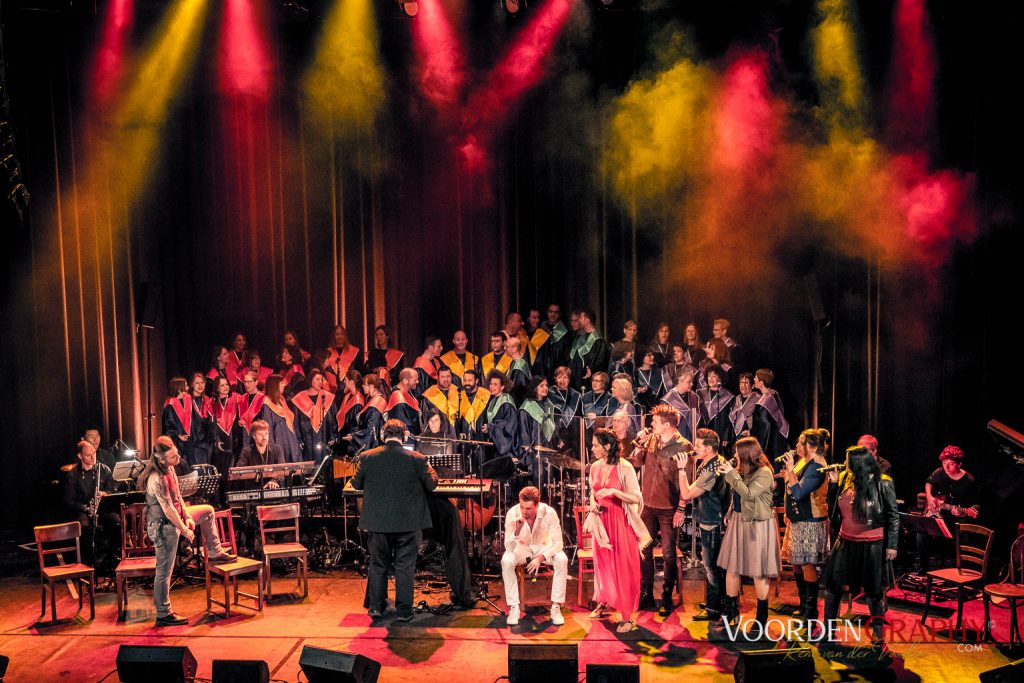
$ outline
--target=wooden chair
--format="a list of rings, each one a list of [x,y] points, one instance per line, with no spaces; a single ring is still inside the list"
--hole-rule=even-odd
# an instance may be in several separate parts
[[[574,506],[573,510],[576,528],[577,548],[577,605],[584,606],[583,599],[583,581],[586,574],[594,575],[594,556],[592,535],[584,531],[583,524],[587,506]],[[523,583],[520,587],[521,600],[523,593]],[[517,567],[517,578],[519,573]]]
[[[257,612],[263,612],[264,563],[249,558],[239,557],[233,562],[218,564],[211,564],[206,554],[205,542],[202,548],[205,568],[206,608],[209,613],[212,603],[225,608],[224,616],[229,618],[232,604],[248,607],[239,603],[239,596],[255,601]],[[214,520],[223,547],[237,554],[236,543],[231,510],[216,511]],[[239,577],[253,572],[257,574],[258,589],[255,594],[247,593],[240,590],[238,585]],[[224,593],[224,602],[213,599],[211,593],[211,586],[214,576],[223,583]],[[229,586],[234,594],[229,597]]]
[[[264,558],[265,599],[269,600],[272,596],[272,581],[270,567],[271,560],[278,559],[295,558],[298,563],[296,574],[297,582],[296,588],[302,590],[302,598],[308,597],[308,549],[299,542],[300,537],[299,524],[300,506],[297,502],[277,505],[258,506],[257,510]],[[279,534],[284,535],[284,542],[268,542],[268,534],[272,539]]]
[[[56,623],[57,619],[55,596],[55,584],[74,580],[77,585],[80,612],[83,606],[83,586],[88,586],[90,598],[90,620],[95,619],[95,584],[94,569],[82,563],[80,542],[81,532],[81,523],[76,522],[34,527],[34,533],[37,549],[41,579],[41,618],[46,612],[46,595],[48,586],[50,594],[52,622]],[[72,551],[75,555],[75,562],[65,565],[62,554]],[[55,556],[59,564],[47,566],[46,561],[47,556]]]
[[[990,529],[975,524],[957,523],[956,528],[956,567],[929,571],[927,577],[925,600],[925,608],[920,622],[925,625],[931,602],[931,591],[933,579],[941,579],[957,585],[957,620],[954,631],[961,631],[963,608],[966,585],[982,580],[986,573],[993,533]],[[984,539],[984,547],[967,545],[964,535]],[[967,569],[964,565],[973,565],[978,569]]]
[[[1024,644],[1017,617],[1017,611],[1020,602],[1024,601],[1024,536],[1019,536],[1011,546],[1009,566],[1007,576],[998,583],[984,585],[983,593],[985,620],[985,628],[984,635],[986,640],[992,640],[990,614],[990,603],[1000,607],[1005,602],[1005,607],[1009,609],[1010,619],[1010,629],[1009,644],[1012,648],[1017,643]]]
[[[148,507],[146,503],[135,503],[127,506],[122,504],[120,509],[122,533],[121,560],[115,570],[115,582],[117,598],[118,620],[125,619],[128,599],[127,580],[131,577],[155,577],[156,569],[155,549],[147,532]]]

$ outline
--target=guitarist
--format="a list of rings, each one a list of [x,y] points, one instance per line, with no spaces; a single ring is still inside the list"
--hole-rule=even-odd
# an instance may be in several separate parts
[[[954,445],[947,445],[938,456],[942,467],[936,469],[927,479],[925,485],[926,505],[925,514],[936,516],[941,515],[952,533],[956,522],[971,522],[979,516],[980,508],[978,503],[980,496],[974,477],[961,467],[965,455],[962,449]],[[918,534],[918,547],[922,572],[927,572],[929,563],[928,540],[927,536]]]

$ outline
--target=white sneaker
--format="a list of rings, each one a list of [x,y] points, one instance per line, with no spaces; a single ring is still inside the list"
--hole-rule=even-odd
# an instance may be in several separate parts
[[[511,606],[505,623],[509,626],[513,626],[518,625],[521,617],[520,607],[516,606]]]
[[[564,618],[561,613],[560,606],[557,604],[552,604],[550,612],[550,616],[551,620],[554,625],[559,626],[563,625],[565,622]]]

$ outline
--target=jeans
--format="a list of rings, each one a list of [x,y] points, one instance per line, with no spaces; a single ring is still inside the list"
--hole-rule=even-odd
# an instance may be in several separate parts
[[[676,531],[672,523],[673,509],[657,509],[645,507],[642,512],[641,517],[651,537],[655,538],[660,527],[660,544],[663,552],[664,572],[663,594],[671,594],[674,587],[677,574],[676,543]],[[644,550],[641,560],[641,576],[642,586],[653,587],[654,573],[653,543]]]
[[[147,533],[154,545],[156,557],[156,566],[154,584],[154,603],[158,618],[167,616],[172,612],[169,597],[169,592],[172,580],[172,575],[178,548],[180,532],[171,522],[163,518],[149,520],[147,526]]]
[[[367,577],[367,586],[364,607],[384,610],[387,603],[388,569],[393,561],[395,568],[395,582],[396,590],[395,607],[399,614],[411,614],[413,605],[413,593],[416,559],[422,536],[422,530],[397,533],[369,532],[368,550],[370,558]]]
[[[717,565],[717,559],[722,543],[722,526],[717,526],[710,531],[699,527],[702,561],[705,569],[706,579],[705,604],[707,610],[721,613],[722,609],[722,598],[724,594],[726,571]]]

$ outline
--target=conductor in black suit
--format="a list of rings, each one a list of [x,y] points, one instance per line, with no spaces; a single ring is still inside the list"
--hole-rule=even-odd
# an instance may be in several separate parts
[[[385,422],[381,435],[383,446],[367,451],[360,457],[352,486],[365,492],[358,528],[369,533],[369,570],[364,605],[372,618],[382,617],[387,606],[387,576],[389,565],[394,562],[396,590],[395,606],[398,621],[410,621],[412,616],[415,563],[423,529],[432,527],[426,495],[437,486],[437,474],[423,455],[401,448],[407,433],[406,425],[399,420],[390,419]]]

